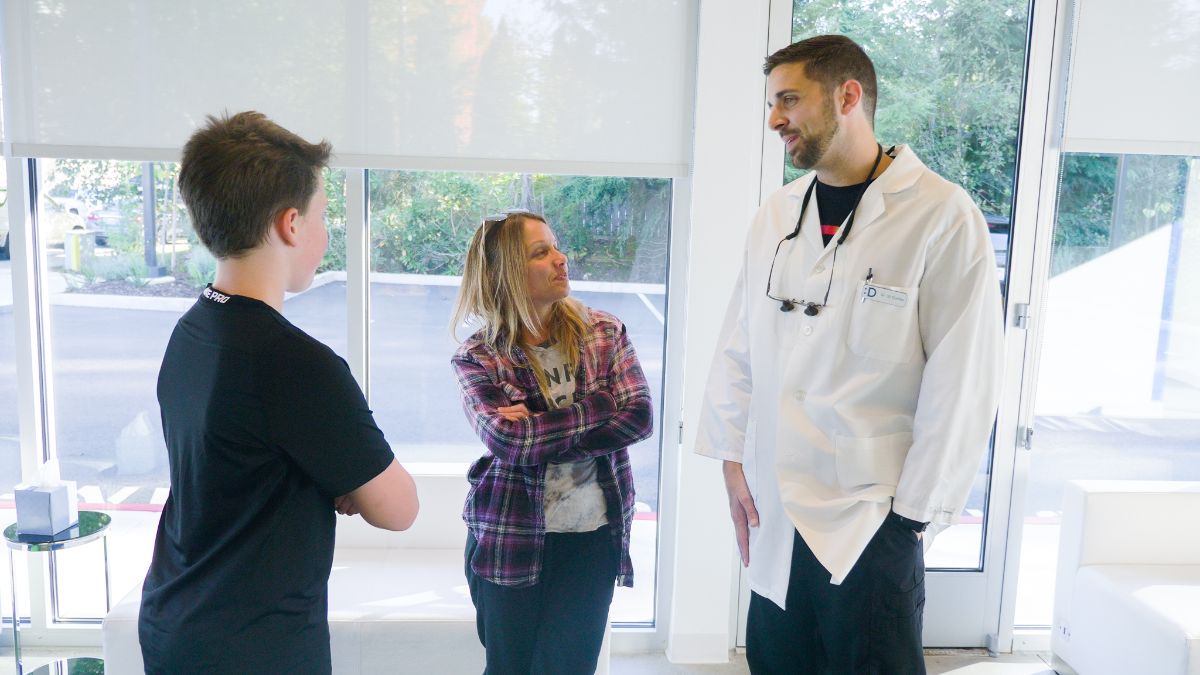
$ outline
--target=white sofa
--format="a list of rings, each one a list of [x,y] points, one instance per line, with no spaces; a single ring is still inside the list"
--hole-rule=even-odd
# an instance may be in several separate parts
[[[1156,675],[1200,675],[1200,482],[1076,481],[1067,485],[1064,501],[1051,645],[1057,670],[1085,675],[1152,673]]]

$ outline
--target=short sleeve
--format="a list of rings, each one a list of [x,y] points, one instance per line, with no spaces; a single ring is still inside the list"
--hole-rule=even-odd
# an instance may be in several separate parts
[[[296,338],[284,342],[263,361],[265,371],[258,378],[263,384],[268,426],[273,444],[294,462],[327,495],[334,497],[353,491],[378,475],[391,464],[394,454],[377,424],[362,392],[344,360],[316,341]]]

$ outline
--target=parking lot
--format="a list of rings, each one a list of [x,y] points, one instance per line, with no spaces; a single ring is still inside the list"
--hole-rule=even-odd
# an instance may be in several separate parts
[[[125,504],[154,503],[164,499],[167,476],[155,392],[158,366],[173,324],[191,301],[186,299],[117,298],[57,292],[51,299],[50,327],[57,444],[65,475],[93,488],[84,496],[107,502],[117,494]],[[369,390],[376,417],[402,463],[471,462],[482,448],[465,419],[449,360],[456,346],[447,323],[456,290],[453,286],[429,284],[373,283]],[[626,323],[656,400],[661,401],[663,321],[662,294],[581,291],[576,294],[584,303],[613,312]],[[341,354],[346,355],[346,307],[344,282],[335,281],[319,285],[286,301],[285,316]],[[639,498],[650,511],[656,509],[659,435],[631,448]],[[0,486],[19,481],[14,414],[0,416]],[[12,354],[13,325],[10,305],[0,303],[0,346],[5,354]],[[0,410],[16,411],[15,377],[4,377],[0,390]],[[12,359],[0,359],[0,372],[14,372]]]

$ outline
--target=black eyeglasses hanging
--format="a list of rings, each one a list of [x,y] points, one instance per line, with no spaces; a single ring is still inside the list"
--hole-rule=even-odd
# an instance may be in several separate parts
[[[864,186],[853,205],[835,243],[829,278],[823,300],[820,304],[810,301],[777,297],[771,294],[771,284],[774,266],[783,243],[793,239],[800,233],[806,210],[816,186],[816,178],[811,182],[804,195],[797,224],[792,232],[779,241],[775,250],[768,273],[766,296],[770,299],[781,303],[780,312],[791,312],[798,306],[805,306],[804,314],[808,316],[817,316],[822,308],[827,306],[836,264],[837,249],[846,239],[850,233],[858,205],[873,181],[875,172],[880,164],[883,154],[883,147],[877,143],[877,155]]]

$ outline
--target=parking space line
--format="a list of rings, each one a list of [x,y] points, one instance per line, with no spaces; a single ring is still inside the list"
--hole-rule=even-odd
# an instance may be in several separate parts
[[[77,493],[82,502],[97,503],[105,502],[98,485],[86,485],[78,488]]]
[[[111,494],[108,499],[108,502],[114,504],[123,502],[136,492],[139,489],[136,487],[126,486]]]
[[[162,487],[154,489],[150,502],[152,504],[165,504],[169,493],[169,488],[160,488]]]
[[[665,325],[665,320],[663,316],[649,300],[644,293],[637,293],[637,295],[656,319],[662,324]]]

